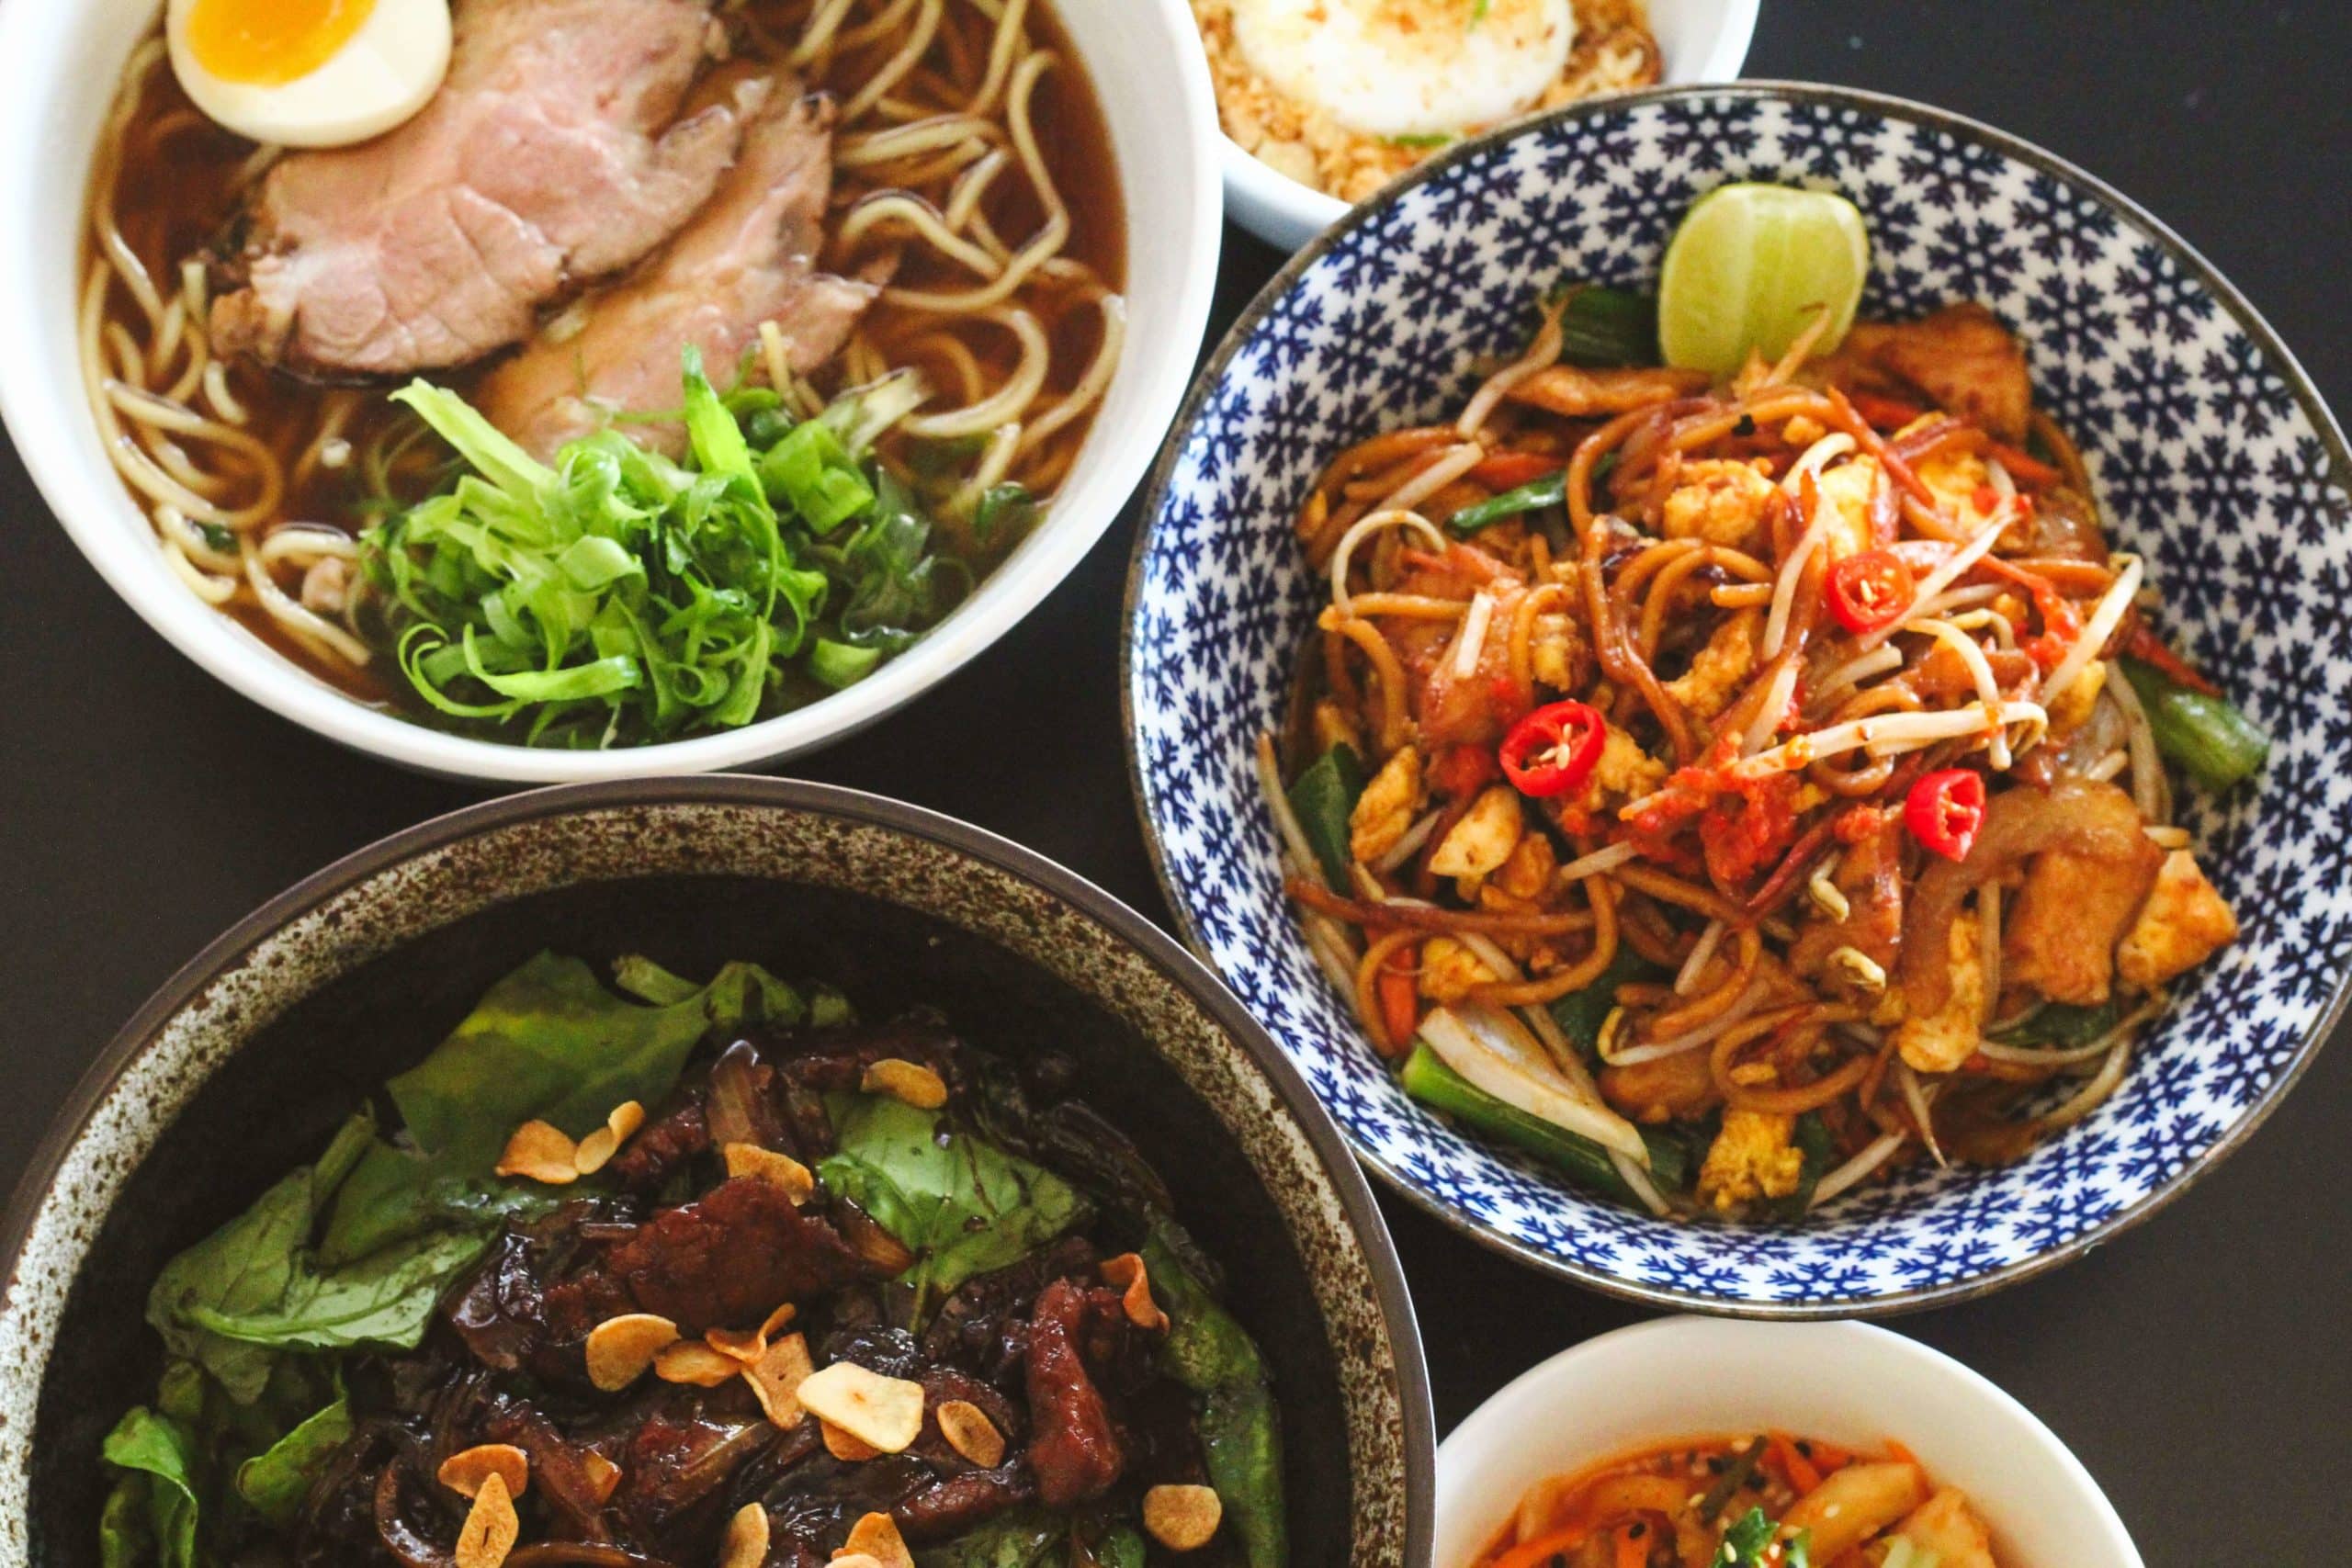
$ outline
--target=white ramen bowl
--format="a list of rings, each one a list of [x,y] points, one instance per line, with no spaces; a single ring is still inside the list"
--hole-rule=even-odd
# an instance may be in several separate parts
[[[1084,449],[1037,529],[922,641],[857,684],[797,710],[729,732],[657,745],[598,751],[544,750],[447,733],[352,699],[277,652],[232,619],[199,601],[171,571],[144,517],[111,466],[90,412],[78,361],[76,321],[88,181],[97,136],[130,51],[155,23],[158,0],[23,0],[0,7],[0,59],[9,62],[10,92],[0,96],[0,417],[50,506],[92,564],[148,624],[197,663],[252,700],[335,741],[419,771],[488,781],[570,782],[741,768],[807,751],[846,735],[900,706],[984,650],[1060,583],[1125,504],[1154,455],[1191,377],[1210,306],[1221,235],[1215,109],[1209,76],[1184,0],[1063,0],[1054,8],[1091,77],[1110,133],[1125,199],[1128,321],[1124,353]]]
[[[1648,20],[1660,50],[1662,85],[1726,82],[1737,77],[1748,52],[1757,23],[1759,0],[1647,0]],[[1250,231],[1285,252],[1295,251],[1345,216],[1351,204],[1282,175],[1220,131],[1218,148],[1227,213]]]
[[[1914,1450],[1934,1483],[1965,1491],[2005,1563],[2071,1568],[2142,1568],[2142,1560],[2116,1512],[2089,1473],[2052,1432],[2016,1399],[1952,1358],[1886,1330],[1858,1323],[1772,1324],[1679,1316],[1638,1325],[1586,1341],[1532,1368],[1486,1402],[1440,1445],[1434,1568],[1464,1568],[1504,1527],[1524,1493],[1536,1483],[1665,1442],[1777,1429],[1872,1450],[1894,1438]]]

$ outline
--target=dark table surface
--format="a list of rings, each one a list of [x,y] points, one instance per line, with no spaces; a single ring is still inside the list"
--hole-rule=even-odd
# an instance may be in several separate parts
[[[0,1010],[10,1037],[0,1055],[0,1177],[12,1181],[85,1062],[150,991],[228,923],[301,875],[374,839],[477,797],[345,752],[245,703],[173,652],[113,597],[51,520],[11,449],[0,454],[0,678],[6,689],[6,766],[0,770]],[[2343,1558],[2342,1466],[2352,1404],[2352,1045],[2338,1040],[2253,1142],[2161,1216],[2057,1274],[1986,1300],[1901,1321],[1899,1328],[1958,1356],[2037,1410],[2100,1479],[2154,1565],[2315,1564]],[[2352,126],[2342,72],[2352,52],[2352,6],[2335,0],[2081,4],[2081,0],[1767,0],[1747,74],[1838,82],[1925,99],[1995,123],[2077,162],[2151,207],[2235,281],[2283,334],[2338,410],[2352,410],[2352,346],[2344,303],[2352,260]],[[1043,852],[1165,921],[1129,796],[1115,686],[1122,585],[1134,534],[1131,514],[1019,629],[904,713],[792,772],[907,798],[979,824]],[[1443,1431],[1533,1360],[1643,1313],[1522,1269],[1383,1197],[1414,1286]],[[1214,338],[1281,259],[1236,229],[1228,237]]]

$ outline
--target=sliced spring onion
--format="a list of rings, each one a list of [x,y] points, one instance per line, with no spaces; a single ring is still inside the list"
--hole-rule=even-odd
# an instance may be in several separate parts
[[[1596,1100],[1584,1098],[1517,1021],[1487,1009],[1466,1008],[1457,1010],[1437,1008],[1421,1023],[1420,1036],[1445,1064],[1476,1087],[1528,1114],[1645,1163],[1649,1153],[1634,1124]]]
[[[1532,1153],[1577,1182],[1629,1203],[1639,1197],[1618,1171],[1609,1151],[1597,1143],[1522,1111],[1469,1083],[1423,1042],[1417,1043],[1403,1069],[1401,1083],[1408,1096],[1486,1134]],[[1652,1130],[1645,1130],[1644,1138],[1649,1156],[1648,1178],[1658,1187],[1670,1191],[1684,1189],[1690,1173],[1690,1151],[1675,1137]]]
[[[1565,504],[1566,484],[1565,468],[1562,473],[1532,481],[1456,512],[1447,522],[1446,526],[1456,534],[1468,535],[1526,513]]]
[[[1654,366],[1660,363],[1657,337],[1657,303],[1655,298],[1605,286],[1587,286],[1577,289],[1562,310],[1560,323],[1562,337],[1561,359],[1572,364],[1594,367]]]
[[[2159,751],[2183,766],[2207,791],[2222,793],[2258,771],[2267,755],[2270,739],[2231,702],[2181,686],[2153,665],[2127,657],[2119,661],[2143,709]]]

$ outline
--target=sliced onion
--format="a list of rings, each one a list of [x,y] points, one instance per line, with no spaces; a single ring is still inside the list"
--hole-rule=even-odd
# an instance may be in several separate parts
[[[1421,1021],[1420,1036],[1445,1063],[1472,1085],[1529,1114],[1621,1153],[1646,1168],[1648,1154],[1635,1128],[1617,1113],[1584,1100],[1522,1028],[1492,1010],[1470,1008],[1457,1011],[1440,1007]]]
[[[1767,996],[1768,988],[1760,978],[1752,982],[1743,995],[1724,1014],[1694,1029],[1667,1040],[1633,1046],[1607,1058],[1610,1066],[1628,1066],[1675,1055],[1703,1046],[1724,1033],[1758,1009]]]
[[[1829,1201],[1867,1179],[1898,1151],[1909,1138],[1905,1133],[1890,1133],[1881,1135],[1846,1162],[1823,1176],[1816,1185],[1807,1206],[1808,1213]]]

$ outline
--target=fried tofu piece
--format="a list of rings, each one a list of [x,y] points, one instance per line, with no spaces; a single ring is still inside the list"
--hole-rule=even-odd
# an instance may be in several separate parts
[[[1661,526],[1668,538],[1695,537],[1730,547],[1751,551],[1761,540],[1775,484],[1760,468],[1748,463],[1706,458],[1683,465],[1679,481],[1663,502]]]
[[[1712,378],[1704,372],[1658,368],[1582,368],[1558,363],[1521,381],[1505,395],[1510,400],[1532,405],[1570,418],[1611,416],[1706,391]]]
[[[2109,999],[2116,948],[2154,886],[2165,857],[2164,850],[2142,837],[2130,858],[2111,861],[2061,850],[2047,851],[2033,859],[2005,929],[2005,978],[2009,982],[2030,987],[2050,1000],[2077,1006],[2097,1006]]]
[[[2203,873],[2188,850],[2176,850],[2165,855],[2154,887],[2117,952],[2117,969],[2126,985],[2150,990],[2193,967],[2235,939],[2240,930],[2232,909]]]
[[[1367,784],[1350,815],[1351,852],[1357,861],[1367,863],[1376,861],[1401,840],[1421,807],[1424,797],[1421,765],[1418,748],[1409,744],[1398,747]]]
[[[1504,864],[1519,842],[1525,827],[1519,792],[1506,784],[1496,784],[1483,791],[1441,841],[1428,862],[1430,871],[1438,875],[1460,878],[1484,878]]]
[[[1916,1071],[1939,1074],[1955,1071],[1981,1044],[1981,1023],[1984,1014],[1985,990],[1978,919],[1964,913],[1952,921],[1947,939],[1947,959],[1951,986],[1942,1009],[1930,1015],[1902,1018],[1895,1035],[1898,1055]]]
[[[1794,1116],[1736,1110],[1727,1111],[1702,1165],[1696,1188],[1702,1201],[1723,1212],[1760,1198],[1784,1197],[1795,1190],[1802,1178],[1804,1155],[1793,1144]]]
[[[1856,322],[1841,348],[1841,355],[1916,386],[1946,412],[1982,427],[1998,439],[2014,444],[2025,439],[2031,393],[2024,353],[2017,339],[1993,312],[1979,303],[1968,302],[1946,307],[1908,324]]]

